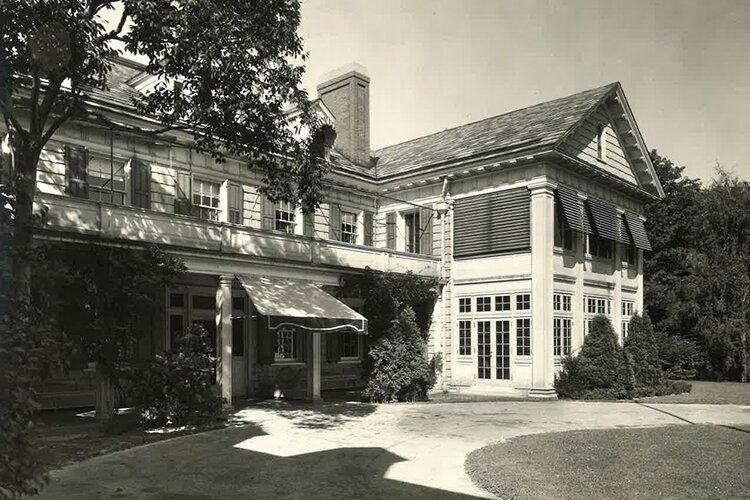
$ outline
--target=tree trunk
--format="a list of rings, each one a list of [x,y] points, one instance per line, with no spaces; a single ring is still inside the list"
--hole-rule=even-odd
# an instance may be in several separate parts
[[[14,209],[13,237],[14,245],[12,261],[12,271],[14,290],[14,299],[24,303],[29,303],[31,295],[31,256],[33,232],[33,205],[36,186],[36,168],[40,152],[34,152],[28,144],[19,140],[14,148],[15,158],[14,164],[16,180],[15,185],[15,193],[16,197]]]
[[[96,365],[97,369],[96,402],[95,400],[96,417],[99,419],[101,429],[104,434],[109,433],[112,427],[112,421],[115,409],[115,393],[114,386],[110,372],[105,369],[102,361],[97,361]]]
[[[748,352],[747,331],[743,328],[740,333],[741,347],[741,359],[742,363],[741,376],[741,382],[746,383],[748,380]]]

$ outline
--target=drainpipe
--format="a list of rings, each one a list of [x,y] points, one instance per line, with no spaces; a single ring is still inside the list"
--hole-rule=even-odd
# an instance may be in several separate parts
[[[441,199],[436,210],[441,221],[441,251],[440,270],[439,277],[441,285],[441,302],[443,309],[442,342],[442,348],[441,387],[443,392],[447,391],[446,376],[446,371],[447,357],[446,353],[447,335],[447,328],[445,311],[447,306],[446,299],[446,253],[445,242],[446,218],[448,211],[448,204],[446,200],[448,185],[448,178],[444,177],[441,195]]]

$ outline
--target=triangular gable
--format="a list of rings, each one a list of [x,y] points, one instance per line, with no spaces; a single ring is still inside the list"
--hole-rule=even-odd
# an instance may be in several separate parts
[[[644,142],[619,83],[573,127],[569,130],[557,144],[556,149],[560,152],[585,162],[657,196],[663,197],[664,193],[656,175]]]

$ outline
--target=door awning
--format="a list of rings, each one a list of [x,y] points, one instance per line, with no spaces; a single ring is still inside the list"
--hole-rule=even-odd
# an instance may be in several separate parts
[[[339,331],[351,331],[361,334],[367,334],[367,322],[366,318],[329,294],[313,283],[299,280],[242,275],[237,277],[259,313],[267,318],[269,329],[274,330],[286,326],[305,330],[334,332]]]

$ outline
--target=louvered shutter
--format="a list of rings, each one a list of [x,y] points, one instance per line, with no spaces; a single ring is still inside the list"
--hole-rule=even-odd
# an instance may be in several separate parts
[[[88,191],[87,170],[89,156],[86,148],[74,146],[65,146],[66,179],[67,183],[67,193],[71,196],[88,199],[89,195]]]
[[[261,195],[261,210],[262,228],[266,230],[275,230],[275,213],[274,204],[266,195]]]
[[[228,220],[229,222],[237,224],[243,224],[243,215],[242,211],[243,197],[242,186],[235,184],[228,184],[227,189]]]
[[[635,246],[643,250],[652,250],[652,248],[642,220],[637,215],[626,212],[625,215],[628,226],[634,242]]]
[[[530,249],[530,194],[527,188],[519,188],[456,200],[454,212],[454,253],[456,257]]]
[[[364,211],[363,218],[363,244],[366,246],[373,246],[374,219],[374,213],[369,211]]]
[[[340,344],[339,335],[335,333],[330,333],[326,335],[327,349],[327,362],[332,363],[340,361]]]
[[[558,188],[556,191],[557,199],[560,204],[565,221],[565,222],[570,229],[580,232],[585,232],[583,221],[583,213],[581,209],[581,205],[580,200],[576,192],[563,188]]]
[[[137,207],[149,209],[150,207],[151,183],[151,176],[150,165],[142,160],[131,159],[131,205]]]
[[[591,213],[595,231],[598,236],[604,238],[614,241],[619,241],[620,237],[617,222],[618,217],[617,210],[612,206],[606,203],[592,199],[587,200]]]
[[[191,176],[189,172],[185,172],[177,171],[175,179],[175,214],[190,215],[192,208],[191,198],[190,200],[192,186],[191,185]]]
[[[330,239],[339,241],[341,238],[341,209],[339,205],[335,204],[330,204],[329,207]]]
[[[419,244],[420,253],[426,255],[432,255],[433,251],[433,238],[432,229],[433,223],[432,210],[428,208],[420,208],[420,223],[421,227],[420,236],[420,246]]]
[[[627,225],[626,219],[624,214],[619,214],[618,217],[619,241],[624,244],[630,246],[634,244],[634,243]]]
[[[386,214],[386,247],[390,249],[396,249],[396,212],[391,212]]]

